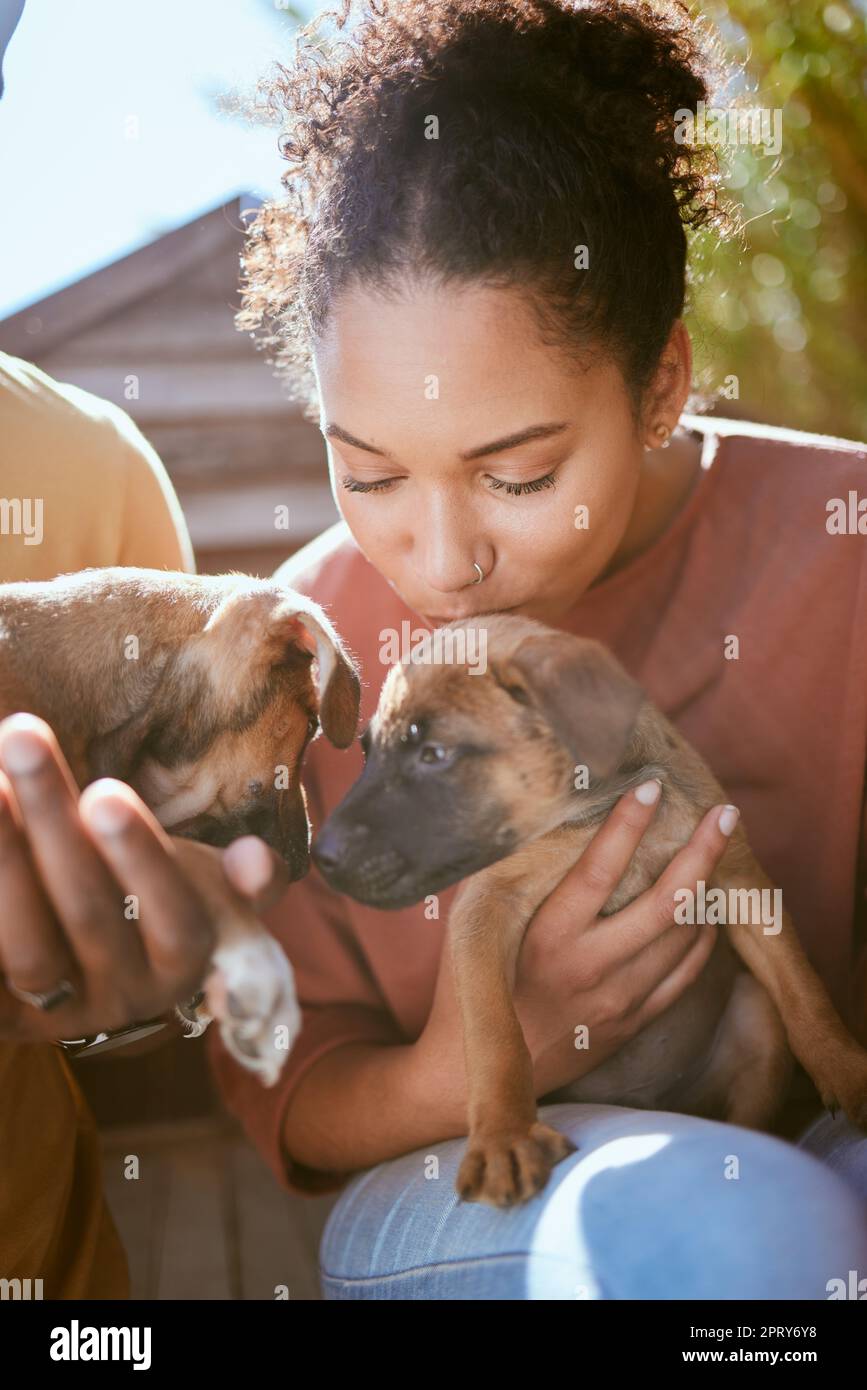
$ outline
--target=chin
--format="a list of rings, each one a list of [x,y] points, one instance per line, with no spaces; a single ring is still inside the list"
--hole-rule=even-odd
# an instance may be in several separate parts
[[[423,871],[407,870],[386,885],[380,884],[374,886],[344,878],[338,883],[334,881],[332,885],[364,905],[380,910],[400,910],[417,904],[430,895],[447,889],[485,866],[490,860],[482,864],[474,860],[460,863],[454,862],[435,870],[427,868]]]

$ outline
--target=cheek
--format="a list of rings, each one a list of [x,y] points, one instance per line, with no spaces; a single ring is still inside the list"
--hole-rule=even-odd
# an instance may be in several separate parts
[[[380,572],[388,572],[390,560],[399,553],[399,537],[406,534],[412,535],[412,513],[406,514],[405,502],[409,492],[405,489],[403,495],[375,494],[362,494],[349,492],[337,482],[334,489],[337,507],[363,554]]]

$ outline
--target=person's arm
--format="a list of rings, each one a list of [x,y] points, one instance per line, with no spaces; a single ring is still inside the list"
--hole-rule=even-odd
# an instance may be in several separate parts
[[[519,962],[515,1004],[533,1060],[537,1097],[550,1093],[597,1066],[662,1012],[699,976],[714,945],[716,929],[680,927],[673,922],[675,889],[710,878],[728,842],[718,823],[722,806],[711,810],[657,884],[616,915],[600,920],[598,913],[622,876],[656,808],[640,804],[632,793],[622,798],[582,858],[534,915]],[[465,1078],[461,1030],[448,953],[444,950],[432,1013],[417,1043],[400,1045],[345,1044],[328,1052],[305,1072],[285,1110],[281,1136],[286,1163],[336,1173],[364,1168],[428,1144],[466,1134]],[[593,1052],[575,1050],[572,1022],[577,1017],[592,1027]]]
[[[194,572],[195,564],[191,541],[180,503],[164,465],[156,452],[127,414],[117,408],[110,414],[110,422],[116,432],[113,456],[114,466],[123,474],[123,504],[117,546],[117,565]]]

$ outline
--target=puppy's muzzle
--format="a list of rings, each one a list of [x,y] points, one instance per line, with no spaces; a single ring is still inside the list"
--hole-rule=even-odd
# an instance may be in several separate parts
[[[336,891],[347,893],[359,901],[376,904],[386,901],[393,886],[405,876],[409,866],[402,854],[394,848],[374,844],[370,829],[363,824],[339,823],[332,818],[322,829],[312,846],[311,857],[325,879]]]

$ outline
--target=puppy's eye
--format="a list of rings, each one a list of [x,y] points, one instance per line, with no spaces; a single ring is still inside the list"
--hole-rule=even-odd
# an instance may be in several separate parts
[[[441,745],[435,744],[426,744],[420,749],[419,756],[420,761],[429,764],[441,764],[448,760],[449,756],[449,751]]]
[[[263,786],[262,781],[254,780],[248,783],[248,791],[250,795],[256,797],[262,794]]]

